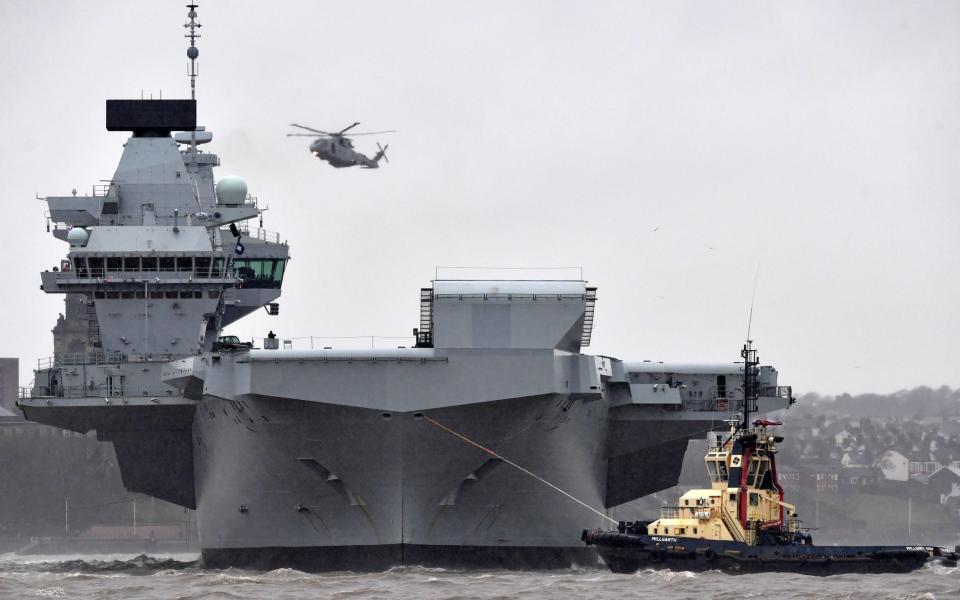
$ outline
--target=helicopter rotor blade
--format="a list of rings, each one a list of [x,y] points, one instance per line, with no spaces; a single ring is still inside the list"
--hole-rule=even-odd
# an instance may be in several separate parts
[[[385,131],[363,132],[343,134],[345,138],[346,137],[358,136],[367,135],[372,135],[397,132],[394,130],[387,130]]]
[[[288,137],[301,137],[322,138],[326,138],[331,136],[309,133],[289,133],[285,135]]]
[[[347,131],[360,124],[359,122],[354,122],[354,123],[345,128],[337,133],[337,135],[342,135]]]
[[[333,135],[328,132],[323,131],[302,125],[295,123],[291,123],[291,126],[307,130],[315,133],[327,135]]]

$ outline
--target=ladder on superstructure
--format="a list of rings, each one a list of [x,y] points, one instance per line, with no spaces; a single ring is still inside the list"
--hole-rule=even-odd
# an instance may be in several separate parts
[[[420,307],[420,326],[417,331],[416,340],[416,347],[433,347],[432,335],[433,315],[433,287],[421,288]]]
[[[581,336],[581,347],[586,347],[590,345],[594,320],[595,307],[597,296],[597,287],[588,287],[584,296],[585,302],[585,310],[583,326]]]

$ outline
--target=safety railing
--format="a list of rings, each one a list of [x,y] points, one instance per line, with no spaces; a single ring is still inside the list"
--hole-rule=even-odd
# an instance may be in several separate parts
[[[121,279],[136,278],[147,281],[152,281],[156,275],[162,275],[167,278],[174,277],[213,278],[231,278],[235,276],[234,270],[221,268],[212,271],[208,268],[193,269],[161,268],[147,268],[140,270],[133,270],[97,268],[82,268],[74,270],[63,270],[56,279]]]
[[[247,223],[243,222],[238,225],[238,230],[242,236],[249,237],[270,243],[281,244],[281,238],[279,232],[272,231],[262,228],[251,228]]]
[[[127,356],[119,353],[115,353],[91,352],[93,353],[63,353],[55,355],[51,357],[45,357],[38,359],[38,369],[43,370],[62,366],[110,364],[127,361]]]
[[[177,395],[178,391],[173,388],[165,386],[131,387],[120,387],[103,384],[90,386],[39,386],[29,389],[29,395],[21,396],[22,399],[33,398],[81,398],[85,397],[108,398],[131,397],[169,397]]]

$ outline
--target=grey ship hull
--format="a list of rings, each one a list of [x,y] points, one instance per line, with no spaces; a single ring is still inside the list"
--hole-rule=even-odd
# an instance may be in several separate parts
[[[579,545],[577,526],[603,521],[595,514],[533,478],[426,421],[415,411],[384,416],[384,411],[275,398],[249,398],[241,402],[205,396],[193,424],[198,520],[204,561],[207,566],[295,567],[313,570],[376,569],[402,564],[447,566],[548,568],[596,563],[594,552]],[[594,507],[604,506],[607,471],[604,453],[608,416],[604,403],[578,400],[555,394],[433,409],[430,417],[515,461]],[[648,422],[648,442],[653,448],[666,423]],[[696,422],[674,422],[674,428],[689,429]]]
[[[408,412],[385,418],[382,411],[278,399],[248,400],[241,404],[207,396],[195,417],[195,460],[199,525],[206,565],[243,565],[267,568],[279,565],[316,569],[368,569],[406,563],[483,566],[564,566],[592,558],[578,546],[576,523],[598,521],[590,512],[534,479]],[[594,506],[603,506],[604,475],[602,449],[606,415],[602,408],[556,395],[542,396],[430,410],[430,417],[491,447]]]

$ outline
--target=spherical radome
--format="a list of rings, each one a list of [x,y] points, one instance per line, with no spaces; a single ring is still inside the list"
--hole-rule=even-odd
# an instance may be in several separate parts
[[[199,53],[198,49],[196,47],[192,46],[187,49],[187,54],[188,58],[192,59],[196,59],[198,57]]]
[[[244,180],[238,176],[233,175],[229,175],[220,179],[216,186],[217,199],[220,204],[233,205],[241,204],[245,201],[247,194],[247,186]]]
[[[85,229],[80,227],[76,227],[69,230],[67,234],[67,240],[70,246],[85,246],[89,238],[89,235]]]

